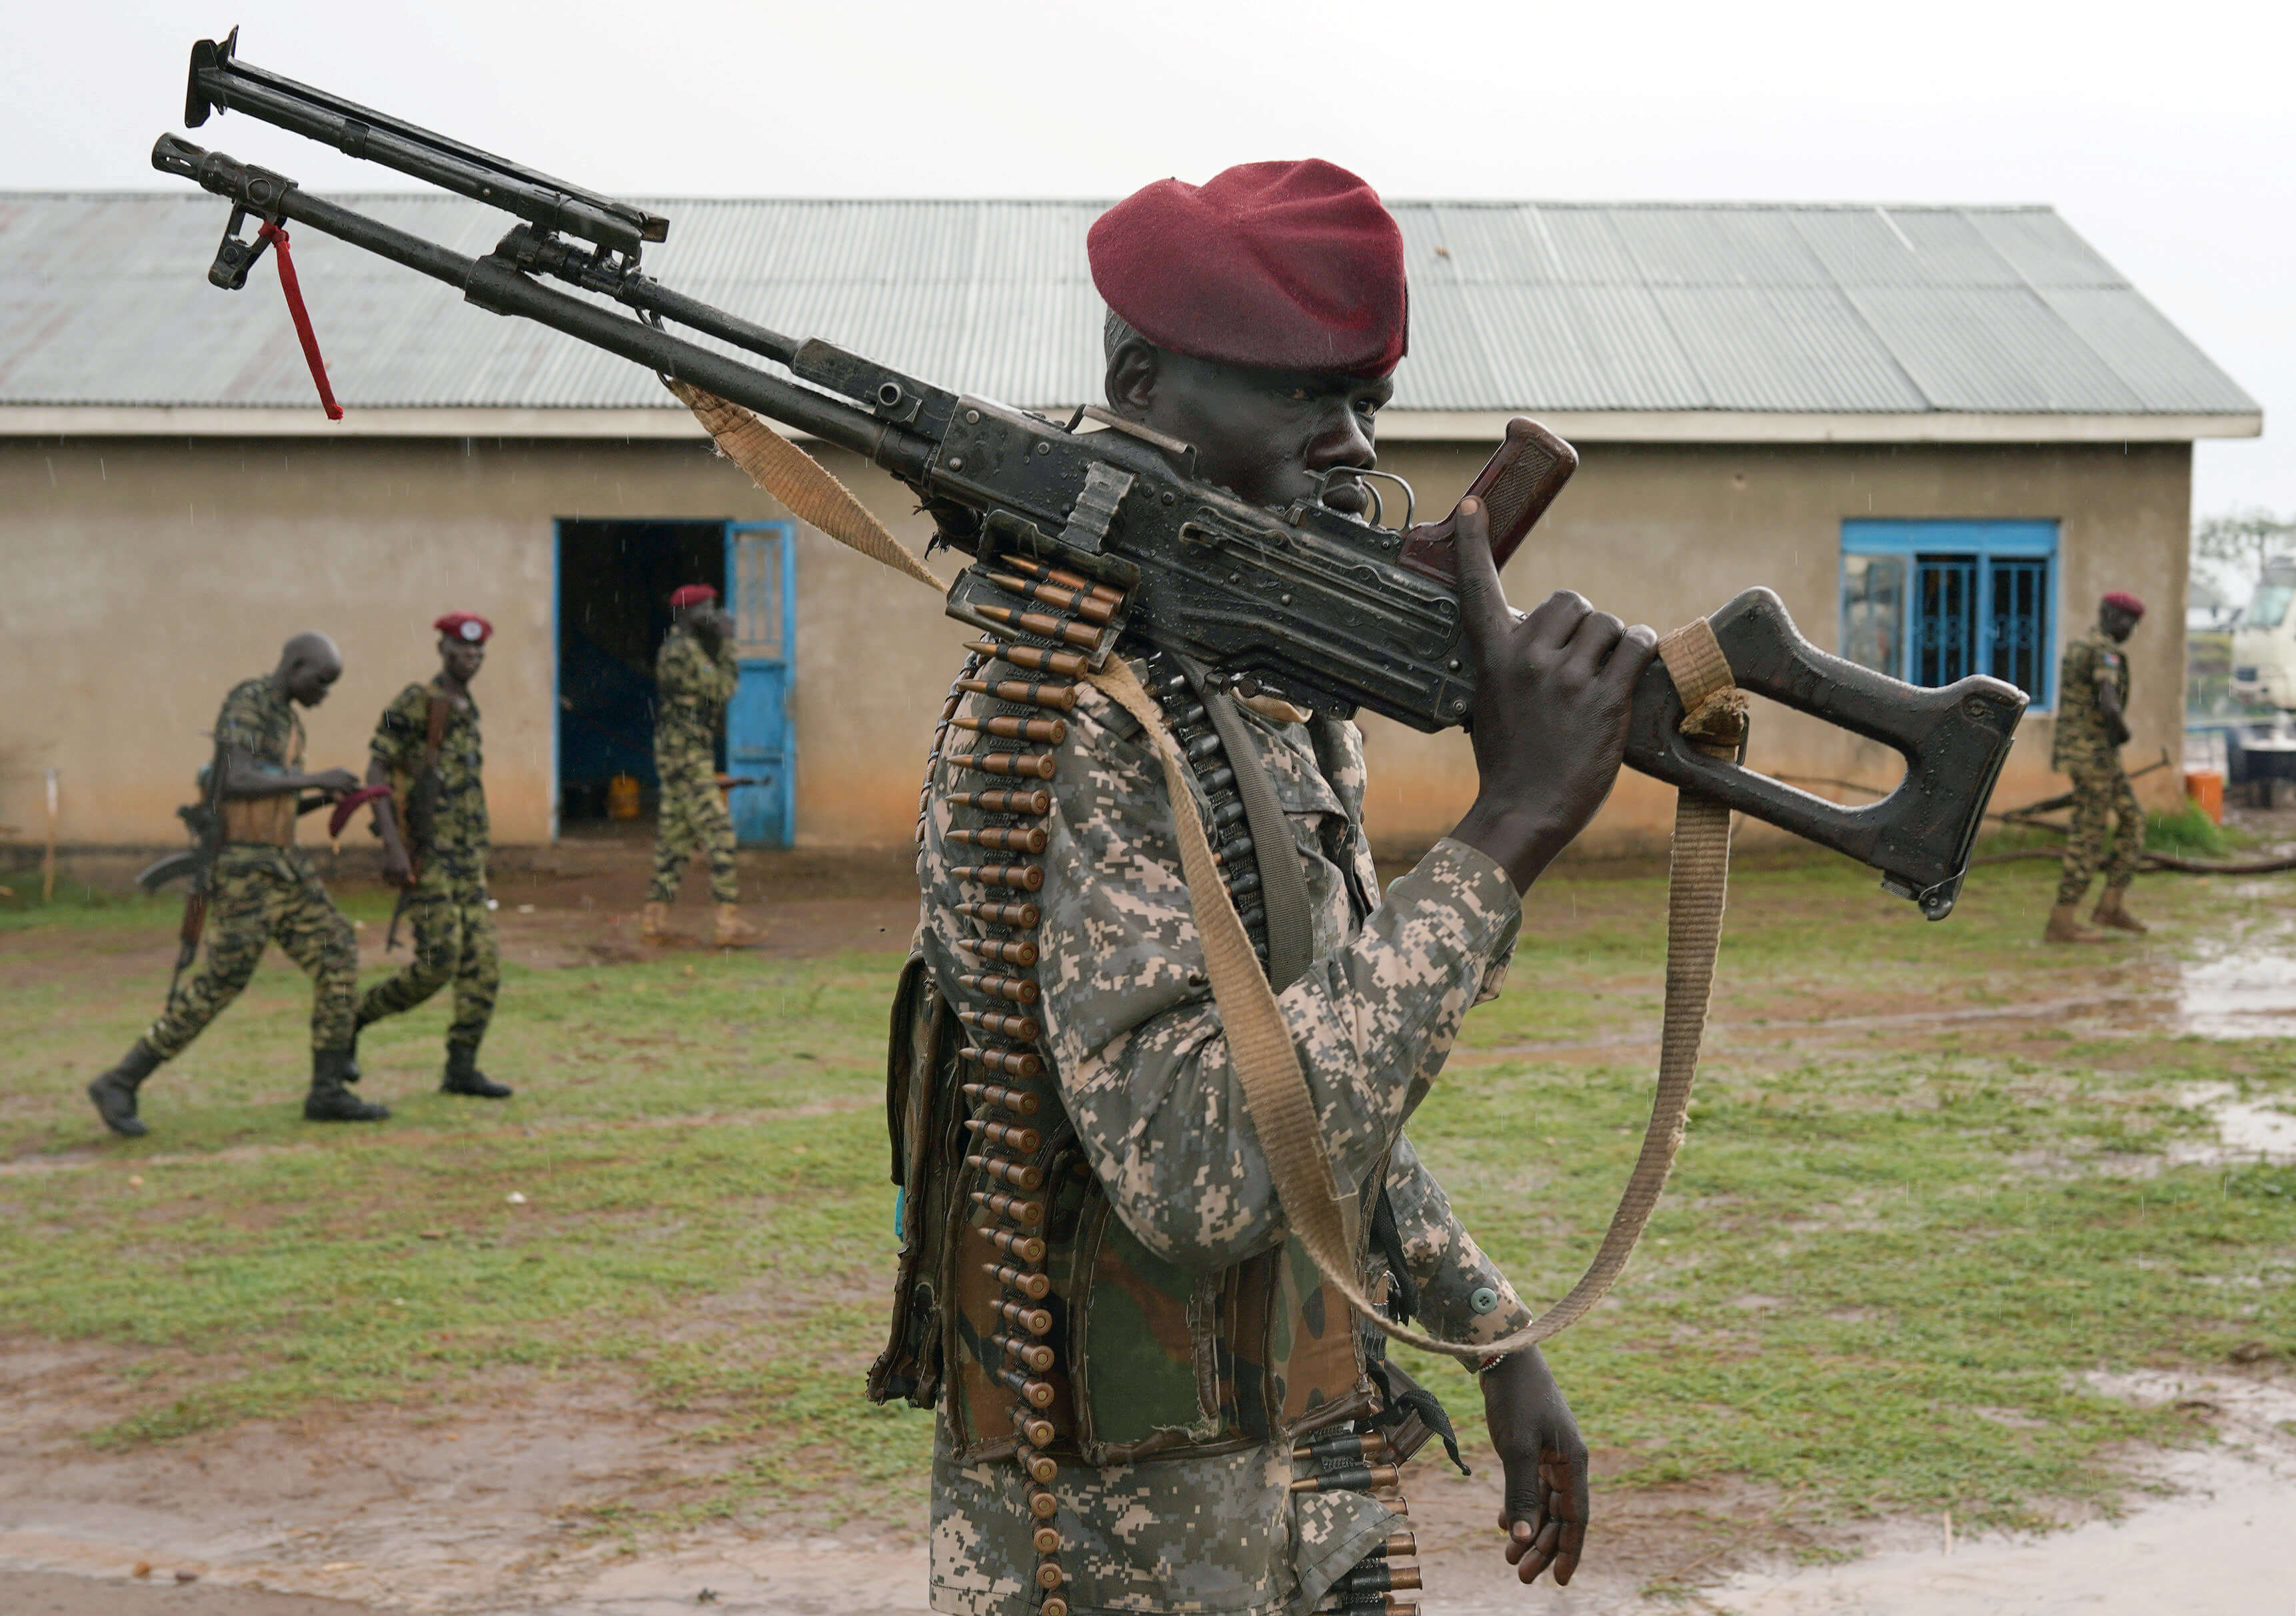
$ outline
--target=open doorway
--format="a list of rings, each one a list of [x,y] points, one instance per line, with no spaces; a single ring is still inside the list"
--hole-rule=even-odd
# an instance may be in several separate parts
[[[657,781],[652,759],[653,669],[656,654],[670,624],[669,595],[684,584],[707,584],[726,596],[726,523],[721,521],[563,521],[558,523],[558,769],[561,832],[578,835],[607,832],[618,826],[607,811],[610,783],[619,775],[640,783],[640,824],[650,825],[655,807]]]

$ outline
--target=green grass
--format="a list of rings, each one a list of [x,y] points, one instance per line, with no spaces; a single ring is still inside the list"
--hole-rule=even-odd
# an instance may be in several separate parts
[[[521,1093],[498,1107],[434,1093],[444,1008],[431,1005],[368,1036],[365,1088],[398,1112],[379,1128],[312,1128],[297,1115],[308,988],[276,956],[213,1031],[146,1089],[151,1139],[102,1140],[78,1089],[138,1031],[163,989],[173,906],[130,903],[0,918],[0,1318],[16,1337],[111,1343],[131,1406],[94,1441],[161,1442],[261,1415],[382,1403],[439,1415],[544,1377],[616,1377],[642,1405],[677,1413],[705,1456],[701,1479],[647,1501],[647,1520],[752,1511],[828,1484],[852,1506],[922,1490],[930,1422],[859,1397],[892,1259],[880,1101],[890,956],[791,962],[709,954],[603,968],[509,972],[485,1064]],[[2161,941],[2077,953],[2034,943],[2054,869],[2034,864],[1982,869],[1952,921],[1934,927],[1835,863],[1742,868],[1734,879],[1716,1044],[1674,1187],[1617,1297],[1550,1350],[1614,1485],[1735,1475],[1779,1489],[1806,1519],[1949,1506],[1972,1524],[2033,1521],[2061,1498],[2108,1496],[2122,1444],[2194,1440],[2188,1417],[2107,1399],[2079,1378],[2087,1369],[2218,1364],[2242,1342],[2296,1351],[2296,1170],[2167,1165],[2166,1147],[2205,1128],[2175,1095],[2202,1079],[2296,1102],[2296,1045],[2200,1043],[2172,1028],[2086,1033],[2080,1021],[1939,1023],[1937,1011],[2079,998],[2133,956],[2120,990],[2167,1002],[2177,937],[2267,930],[2282,902],[2270,882],[2145,881],[2135,906],[2166,923]],[[1563,872],[1537,893],[1505,996],[1480,1010],[1413,1132],[1478,1235],[1536,1301],[1560,1293],[1599,1239],[1646,1114],[1662,937],[1662,882]],[[1426,1369],[1463,1416],[1473,1401],[1453,1370]]]

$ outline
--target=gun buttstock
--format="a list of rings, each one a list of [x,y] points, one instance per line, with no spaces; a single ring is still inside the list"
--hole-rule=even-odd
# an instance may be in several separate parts
[[[1878,802],[1851,807],[1834,803],[1730,761],[1698,752],[1677,731],[1685,713],[1664,667],[1653,662],[1636,690],[1625,757],[1632,767],[1680,787],[1697,790],[1733,808],[1866,863],[1882,873],[1885,889],[1916,900],[1932,921],[1950,913],[1988,801],[2028,701],[2027,693],[1999,679],[1973,675],[1936,690],[1910,685],[1821,651],[1800,636],[1775,593],[1760,587],[1742,594],[1710,619],[1739,686],[1890,746],[1906,758],[1906,775],[1894,792]]]

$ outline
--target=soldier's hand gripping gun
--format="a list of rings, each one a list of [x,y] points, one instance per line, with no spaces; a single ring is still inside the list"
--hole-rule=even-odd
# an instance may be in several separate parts
[[[1101,588],[1100,611],[1059,623],[1059,636],[1095,666],[1129,635],[1307,708],[1348,715],[1363,707],[1427,732],[1460,723],[1471,710],[1473,677],[1453,579],[1450,517],[1427,523],[1392,528],[1307,501],[1276,512],[1255,506],[1196,477],[1193,449],[1102,410],[1080,409],[1065,422],[937,387],[818,339],[795,340],[675,291],[640,271],[643,246],[667,240],[668,218],[518,165],[237,60],[234,35],[193,49],[184,121],[196,127],[213,111],[237,111],[518,216],[492,252],[472,258],[305,192],[283,176],[162,135],[152,162],[234,203],[210,280],[228,287],[248,247],[236,235],[247,217],[306,225],[454,286],[480,308],[533,320],[869,459],[910,488],[941,522],[944,539],[983,562],[1043,579],[1047,565]],[[1909,760],[1905,783],[1882,802],[1847,808],[1693,751],[1673,733],[1672,690],[1659,669],[1639,692],[1627,761],[1869,864],[1934,919],[1948,912],[2026,697],[2006,683],[1975,676],[1940,691],[1916,689],[1818,652],[1799,636],[1774,595],[1754,590],[1712,619],[1740,685],[1894,747]],[[1517,420],[1470,491],[1488,501],[1495,555],[1503,564],[1576,468],[1576,452],[1540,426]],[[1013,630],[1008,590],[978,565],[961,574],[949,596],[949,614],[1001,637]],[[672,324],[714,340],[716,348],[669,333]],[[728,356],[728,348],[769,361],[778,371]]]

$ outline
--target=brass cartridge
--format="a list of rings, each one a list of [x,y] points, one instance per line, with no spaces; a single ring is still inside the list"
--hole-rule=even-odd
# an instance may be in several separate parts
[[[975,1224],[975,1230],[999,1251],[1009,1255],[1017,1261],[1032,1265],[1042,1265],[1046,1248],[1042,1238],[1024,1232]]]
[[[975,1046],[967,1046],[960,1051],[961,1057],[968,1062],[1004,1075],[1029,1079],[1042,1076],[1044,1069],[1041,1057],[1030,1051],[1020,1050],[987,1049]]]
[[[1016,1369],[999,1369],[993,1372],[995,1378],[1018,1395],[1031,1407],[1040,1409],[1050,1406],[1057,1395],[1054,1388],[1048,1382],[1034,1379]]]
[[[1102,631],[1081,622],[1064,620],[1044,612],[1020,611],[980,603],[974,609],[995,622],[1087,649],[1097,649]]]
[[[949,792],[946,800],[953,806],[973,808],[984,812],[1036,816],[1040,816],[1049,813],[1052,804],[1052,793],[1040,788],[1029,789],[997,788],[975,792]]]
[[[1050,1371],[1054,1360],[1054,1348],[1039,1341],[1032,1341],[1000,1334],[991,1338],[992,1342],[1025,1368],[1041,1374]]]
[[[1050,752],[993,752],[982,754],[950,754],[946,760],[951,767],[994,775],[1023,776],[1046,780],[1054,778],[1057,772],[1057,756]]]
[[[1052,1315],[1048,1309],[1030,1307],[1008,1300],[999,1300],[994,1305],[999,1316],[1017,1327],[1039,1336],[1048,1334],[1053,1327]],[[1054,1439],[1048,1422],[1039,1445],[1049,1445]]]
[[[1034,1018],[1005,1014],[1001,1013],[960,1009],[958,1014],[960,1021],[968,1026],[1032,1044],[1041,1034],[1041,1026]]]
[[[1047,581],[1068,588],[1087,592],[1098,598],[1115,603],[1120,603],[1124,597],[1123,592],[1112,586],[1098,582],[1070,570],[1055,567],[1034,558],[1008,554],[997,558],[996,564],[1010,568],[1030,578]]]
[[[1345,1612],[1350,1616],[1417,1616],[1420,1607],[1416,1603],[1402,1601],[1390,1595],[1341,1596],[1335,1600],[1328,1595],[1314,1608],[1319,1616],[1326,1616],[1332,1612]]]
[[[1057,1463],[1047,1456],[1024,1444],[1015,1449],[1015,1459],[1029,1480],[1040,1485],[1048,1485],[1055,1480],[1058,1472]]]
[[[1356,1465],[1328,1471],[1321,1474],[1294,1480],[1289,1486],[1292,1493],[1344,1490],[1365,1491],[1396,1485],[1399,1479],[1399,1467],[1393,1465],[1383,1464],[1368,1466]]]
[[[1012,1409],[1013,1426],[1021,1440],[1040,1449],[1048,1448],[1055,1440],[1054,1427],[1048,1419],[1023,1404]],[[1040,1548],[1038,1552],[1053,1552]]]
[[[1038,999],[1040,990],[1034,978],[1004,976],[1000,974],[963,973],[956,978],[957,984],[972,991],[1004,998],[1021,1004],[1033,1004]]]
[[[1021,930],[1034,930],[1041,923],[1040,907],[1033,903],[1015,903],[989,900],[965,900],[953,906],[955,912],[964,916],[989,923],[1007,925]]]
[[[1056,1561],[1047,1558],[1040,1562],[1034,1577],[1037,1586],[1046,1589],[1053,1589],[1061,1587],[1065,1580],[1065,1574]]]
[[[1377,1431],[1363,1433],[1342,1431],[1317,1435],[1294,1446],[1292,1455],[1295,1460],[1307,1461],[1374,1460],[1385,1457],[1390,1449],[1385,1435]]]
[[[947,833],[947,841],[962,845],[977,846],[989,850],[1043,853],[1049,840],[1047,830],[1040,825],[953,829]]]
[[[1382,1559],[1368,1564],[1359,1564],[1344,1574],[1331,1586],[1331,1592],[1341,1595],[1371,1595],[1394,1590],[1413,1590],[1422,1587],[1420,1568],[1415,1564],[1397,1564]]]
[[[958,681],[960,689],[1009,702],[1042,707],[1065,712],[1073,710],[1078,701],[1076,684],[1036,681],[965,679]]]
[[[963,1085],[962,1091],[967,1098],[978,1103],[992,1106],[1022,1117],[1034,1116],[1039,1108],[1040,1097],[1033,1091],[985,1083],[968,1082]]]
[[[994,1214],[1026,1227],[1034,1227],[1043,1224],[1044,1204],[1041,1201],[1027,1200],[1001,1191],[972,1191],[970,1197]]]
[[[1032,1301],[1041,1301],[1050,1293],[1051,1286],[1049,1276],[1040,1272],[1027,1270],[1007,1264],[988,1263],[981,1265],[982,1270],[1008,1288]]]
[[[1014,940],[989,939],[968,937],[957,939],[954,944],[957,949],[974,957],[1002,964],[1029,967],[1037,964],[1038,953],[1036,943],[1023,939]]]
[[[972,733],[1055,746],[1064,742],[1068,732],[1066,724],[1060,719],[1031,718],[1013,716],[996,716],[988,718],[959,718],[952,721],[952,727]]]
[[[1041,1554],[1051,1554],[1058,1553],[1062,1546],[1060,1536],[1056,1529],[1046,1526],[1040,1526],[1034,1530],[1032,1540],[1036,1551]]]
[[[1031,891],[1041,890],[1045,876],[1043,867],[1032,865],[953,865],[948,873],[952,879],[960,882],[972,882],[989,886],[1001,886]]]
[[[1118,603],[1090,593],[1050,583],[1035,583],[1010,575],[992,572],[988,575],[991,582],[1016,595],[1076,613],[1078,617],[1095,624],[1105,624],[1111,616]]]
[[[1070,1606],[1066,1599],[1057,1595],[1054,1595],[1046,1598],[1037,1608],[1036,1616],[1070,1616]]]
[[[1041,1187],[1043,1181],[1042,1169],[1031,1164],[1021,1163],[984,1154],[971,1154],[964,1158],[965,1163],[1017,1188],[1032,1191]]]
[[[968,649],[1007,662],[1014,667],[1031,671],[1045,671],[1072,678],[1082,677],[1088,669],[1088,660],[1077,652],[1000,643],[985,639],[968,643]]]
[[[968,1119],[964,1126],[978,1136],[983,1144],[1005,1148],[1023,1155],[1033,1154],[1043,1142],[1037,1129],[980,1119]]]
[[[1038,1520],[1050,1521],[1057,1514],[1058,1509],[1057,1500],[1052,1493],[1039,1489],[1030,1491],[1028,1499],[1029,1512]]]

